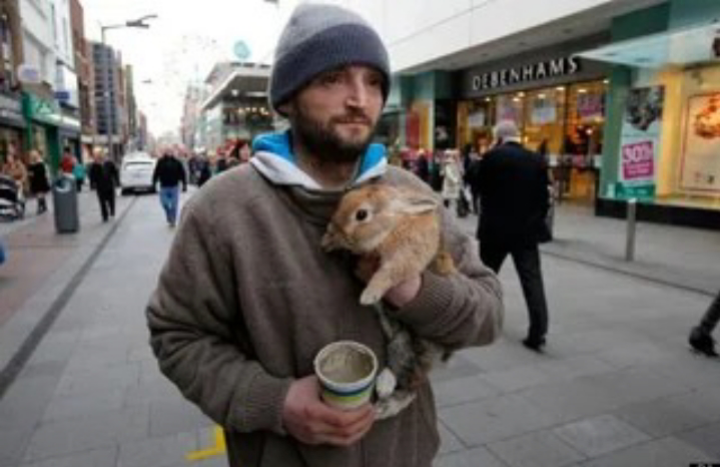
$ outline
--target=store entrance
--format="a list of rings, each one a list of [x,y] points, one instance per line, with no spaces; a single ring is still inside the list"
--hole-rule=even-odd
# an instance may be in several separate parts
[[[480,154],[486,152],[494,143],[492,133],[493,126],[503,120],[514,120],[521,132],[523,144],[529,149],[537,152],[547,159],[551,177],[562,199],[583,204],[593,204],[596,197],[601,161],[607,81],[589,82],[486,97],[460,103],[458,107],[458,141],[461,147],[469,143]]]

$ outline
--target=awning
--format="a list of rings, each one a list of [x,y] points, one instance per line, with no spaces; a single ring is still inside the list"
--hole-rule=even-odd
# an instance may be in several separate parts
[[[212,95],[207,98],[201,105],[201,109],[205,111],[209,110],[225,97],[265,97],[271,70],[267,67],[252,67],[246,66],[235,70],[227,77],[221,85],[217,86]]]
[[[704,24],[660,33],[616,43],[576,54],[577,56],[587,59],[613,63],[642,68],[660,68],[668,66],[685,66],[699,63],[720,62],[720,24]]]

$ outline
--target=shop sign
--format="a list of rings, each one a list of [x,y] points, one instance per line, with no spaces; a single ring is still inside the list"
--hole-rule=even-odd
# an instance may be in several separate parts
[[[659,86],[634,89],[630,91],[623,120],[620,154],[618,195],[622,197],[652,197],[654,193],[660,147],[662,117],[664,102],[664,87]]]
[[[43,99],[28,93],[24,93],[24,100],[26,108],[26,113],[29,119],[32,119],[53,125],[59,125],[62,119],[59,109],[55,101]]]
[[[572,56],[552,59],[522,66],[503,69],[481,74],[475,74],[471,76],[472,80],[472,91],[479,91],[499,89],[517,84],[526,83],[573,75],[579,72],[581,68],[579,59]]]
[[[41,77],[39,69],[27,63],[24,63],[18,66],[17,73],[18,80],[23,83],[32,84],[38,84],[42,82],[42,77]]]

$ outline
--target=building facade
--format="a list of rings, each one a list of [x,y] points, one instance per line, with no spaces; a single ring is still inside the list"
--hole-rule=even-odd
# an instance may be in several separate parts
[[[41,153],[53,172],[57,170],[62,152],[72,131],[77,131],[77,120],[66,116],[56,98],[55,89],[64,73],[61,67],[58,73],[56,36],[58,31],[55,3],[48,0],[20,0],[20,11],[23,33],[23,63],[18,74],[23,90],[22,107],[27,126],[24,137],[25,154],[29,149],[36,149]],[[61,63],[65,57],[60,57]]]
[[[270,73],[269,66],[250,63],[217,64],[206,80],[210,92],[200,106],[202,115],[200,119],[205,146],[211,152],[224,152],[238,141],[249,141],[259,134],[274,131],[274,120],[268,104],[267,91]]]
[[[74,155],[78,160],[82,160],[81,143],[80,102],[77,75],[75,71],[75,54],[72,34],[71,9],[70,0],[51,0],[50,4],[53,23],[53,32],[56,73],[54,85],[54,94],[61,116],[61,123],[59,127],[60,143],[63,153],[67,152]]]
[[[720,56],[720,32],[713,22],[720,21],[720,2],[709,0],[590,0],[542,2],[449,0],[442,3],[430,0],[348,0],[336,2],[354,9],[376,26],[388,47],[395,77],[380,129],[384,142],[433,151],[447,147],[474,148],[481,153],[492,143],[491,127],[500,120],[513,119],[521,129],[523,142],[532,149],[544,148],[557,174],[570,177],[568,197],[593,205],[597,214],[624,216],[627,199],[639,199],[639,218],[720,229],[720,136],[715,137],[720,99],[720,80],[716,70]],[[289,1],[282,7],[289,11],[297,2]]]
[[[132,65],[126,65],[124,69],[125,108],[126,112],[127,132],[127,139],[129,148],[135,151],[138,147],[138,132],[137,107],[134,89],[134,75]]]
[[[84,10],[79,0],[71,0],[70,4],[71,12],[71,23],[75,70],[77,77],[77,87],[81,128],[81,153],[83,161],[88,161],[91,153],[95,130],[94,108],[92,106],[91,68],[92,64],[85,35],[84,24]]]
[[[95,123],[97,134],[94,142],[98,145],[110,148],[110,156],[117,160],[121,157],[123,150],[122,126],[123,122],[120,89],[121,91],[120,81],[119,60],[112,48],[104,44],[96,42],[91,42],[92,48],[93,82],[94,89]],[[111,142],[108,147],[108,138]]]
[[[8,0],[0,3],[0,164],[4,163],[8,153],[22,154],[24,147],[23,143],[26,126],[22,111],[20,84],[17,74],[18,67],[23,64],[22,41],[23,34],[20,17],[20,9],[18,0]]]

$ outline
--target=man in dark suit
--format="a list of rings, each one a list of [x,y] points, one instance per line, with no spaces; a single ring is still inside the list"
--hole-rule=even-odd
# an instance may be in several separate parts
[[[523,343],[526,347],[539,352],[545,344],[548,322],[548,314],[543,282],[538,244],[548,236],[545,221],[549,207],[548,177],[546,163],[542,157],[526,149],[521,145],[517,125],[510,121],[502,121],[494,129],[497,145],[482,157],[479,185],[481,205],[481,215],[478,230],[478,238],[480,242],[481,257],[484,263],[498,273],[507,255],[511,255],[517,269],[528,308],[530,325],[527,336]]]

